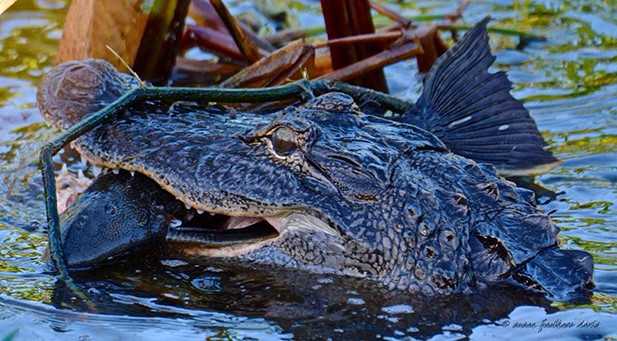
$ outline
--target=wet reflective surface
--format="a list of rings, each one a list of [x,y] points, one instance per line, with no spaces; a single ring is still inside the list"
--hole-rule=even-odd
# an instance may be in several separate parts
[[[472,24],[489,12],[500,26],[534,31],[547,36],[547,41],[532,43],[522,50],[515,50],[519,38],[492,35],[492,44],[498,57],[495,69],[507,70],[515,84],[514,95],[524,100],[553,150],[564,162],[561,167],[535,180],[534,187],[546,211],[554,211],[553,216],[561,228],[562,243],[568,248],[583,249],[593,254],[596,265],[594,276],[597,286],[590,303],[575,305],[556,304],[511,288],[492,288],[474,295],[426,300],[383,290],[363,281],[265,268],[258,269],[223,263],[194,265],[169,258],[162,261],[146,253],[118,266],[80,275],[79,282],[94,297],[94,307],[84,307],[45,271],[44,252],[47,237],[36,222],[44,222],[41,179],[36,166],[39,146],[58,133],[44,125],[35,106],[35,86],[52,63],[67,6],[63,0],[21,0],[0,18],[0,338],[12,334],[17,339],[120,339],[130,336],[139,339],[215,339],[362,338],[439,338],[456,339],[465,335],[480,339],[523,337],[544,339],[565,335],[573,339],[617,336],[617,196],[617,4],[611,1],[497,1],[472,3],[466,12],[465,21]],[[392,91],[412,100],[418,95],[420,87],[415,75],[415,62],[404,62],[386,70]],[[293,25],[312,26],[321,24],[318,1],[293,2],[287,21]],[[404,15],[448,12],[456,5],[451,1],[422,1],[401,7]],[[250,11],[255,20],[268,20],[246,1],[229,2],[236,13]],[[73,179],[84,166],[65,154]]]

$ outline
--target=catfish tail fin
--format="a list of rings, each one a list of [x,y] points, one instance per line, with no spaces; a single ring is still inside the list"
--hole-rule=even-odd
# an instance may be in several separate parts
[[[504,175],[530,175],[546,172],[561,162],[545,149],[546,144],[539,132],[535,122],[523,105],[510,94],[512,85],[504,72],[489,73],[488,69],[495,59],[490,50],[486,26],[489,20],[488,16],[467,33],[460,41],[438,58],[426,76],[421,96],[413,109],[406,113],[402,121],[419,126],[435,134],[455,153],[477,161],[492,164]]]

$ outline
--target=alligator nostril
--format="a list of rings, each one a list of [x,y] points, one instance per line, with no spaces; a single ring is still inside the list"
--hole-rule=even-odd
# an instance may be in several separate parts
[[[68,88],[71,89],[71,92],[77,95],[86,95],[90,94],[89,89],[95,88],[101,84],[101,80],[97,71],[91,66],[83,64],[77,64],[67,69],[64,75],[65,77],[61,82],[69,82],[75,86],[68,85]]]
[[[429,246],[425,248],[425,256],[428,258],[433,258],[435,255],[435,250],[431,247]]]

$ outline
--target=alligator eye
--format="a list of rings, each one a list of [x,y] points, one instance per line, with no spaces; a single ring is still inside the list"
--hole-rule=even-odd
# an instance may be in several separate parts
[[[288,156],[292,154],[297,148],[296,139],[296,133],[292,129],[285,127],[278,127],[273,133],[271,137],[272,146],[273,150],[277,155],[282,156]]]

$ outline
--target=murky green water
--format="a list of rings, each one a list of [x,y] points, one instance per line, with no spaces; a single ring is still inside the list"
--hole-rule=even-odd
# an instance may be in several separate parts
[[[547,42],[535,43],[516,51],[517,38],[491,36],[498,57],[496,68],[506,70],[515,84],[514,94],[525,101],[556,154],[565,161],[561,167],[535,180],[546,211],[556,210],[554,216],[562,230],[563,245],[586,250],[594,254],[596,288],[591,304],[582,306],[553,304],[530,294],[497,287],[473,296],[438,299],[426,302],[397,293],[387,293],[366,283],[348,279],[263,269],[248,269],[227,264],[191,265],[172,260],[156,261],[143,257],[129,263],[83,276],[80,281],[97,299],[94,310],[82,309],[46,271],[42,259],[47,238],[42,232],[25,232],[36,221],[44,221],[41,180],[36,165],[38,147],[57,133],[45,125],[35,107],[35,85],[52,64],[66,9],[65,0],[21,0],[0,18],[0,295],[0,338],[15,332],[17,340],[45,339],[177,339],[308,338],[362,339],[411,337],[456,339],[468,335],[481,339],[524,337],[548,339],[563,335],[572,339],[600,339],[608,336],[617,337],[617,133],[617,4],[614,0],[574,1],[476,1],[466,10],[465,21],[471,23],[490,13],[500,26],[530,30],[548,36]],[[411,85],[408,75],[415,74],[414,63],[406,62],[387,69],[391,88],[404,97],[415,98],[420,90],[416,80]],[[309,26],[320,24],[318,2],[293,2],[290,22]],[[453,1],[419,1],[401,8],[405,15],[442,13],[454,7]],[[252,9],[249,1],[232,3],[238,12]]]

